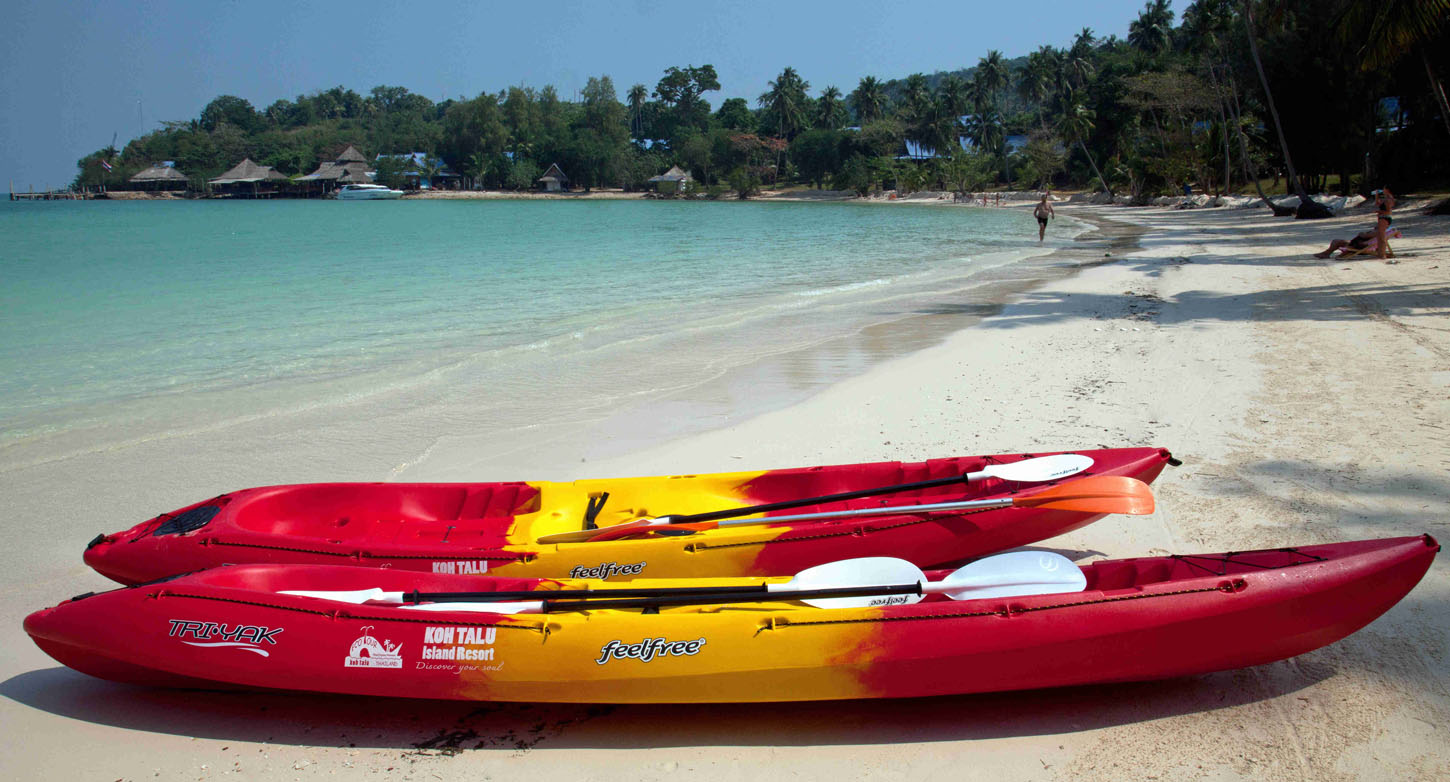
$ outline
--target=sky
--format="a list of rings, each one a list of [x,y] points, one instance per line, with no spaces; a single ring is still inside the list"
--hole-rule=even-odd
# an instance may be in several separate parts
[[[340,85],[365,95],[374,85],[398,85],[436,100],[474,96],[513,85],[554,86],[562,97],[572,98],[591,76],[610,75],[620,96],[635,82],[653,88],[668,66],[713,64],[723,89],[705,95],[714,107],[730,96],[754,101],[784,66],[793,66],[811,86],[810,95],[831,84],[848,94],[865,75],[888,79],[971,66],[991,48],[1016,58],[1044,44],[1066,45],[1081,28],[1124,37],[1143,0],[1088,0],[863,2],[859,0],[691,2],[653,0],[387,3],[278,0],[159,2],[69,2],[65,0],[0,0],[4,57],[0,59],[0,177],[22,189],[65,186],[75,177],[75,161],[117,139],[117,147],[166,121],[194,119],[211,99],[224,93],[245,98],[260,110],[274,101]]]

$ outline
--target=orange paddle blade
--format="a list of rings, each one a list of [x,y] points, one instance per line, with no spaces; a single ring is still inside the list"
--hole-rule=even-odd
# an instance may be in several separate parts
[[[1069,481],[1041,492],[1013,499],[1012,504],[1017,507],[1036,507],[1096,514],[1114,514],[1145,515],[1153,513],[1155,505],[1153,495],[1147,484],[1140,480],[1122,476],[1093,476]]]

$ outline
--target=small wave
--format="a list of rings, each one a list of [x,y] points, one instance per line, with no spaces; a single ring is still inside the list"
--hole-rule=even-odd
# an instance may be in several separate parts
[[[848,292],[865,288],[886,285],[893,281],[889,278],[879,278],[874,280],[856,282],[834,287],[796,292],[794,295],[802,297],[815,297]]]

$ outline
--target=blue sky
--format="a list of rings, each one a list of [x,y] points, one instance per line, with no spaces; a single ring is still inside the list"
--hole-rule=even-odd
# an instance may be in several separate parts
[[[1014,58],[1047,43],[1063,46],[1083,26],[1124,37],[1143,0],[922,1],[905,4],[835,0],[831,2],[563,2],[418,2],[406,4],[251,0],[244,2],[87,2],[0,0],[0,18],[7,19],[0,73],[0,176],[21,188],[65,185],[74,177],[76,160],[118,138],[118,146],[165,121],[191,119],[216,95],[237,94],[262,109],[274,100],[340,85],[365,93],[376,84],[400,85],[433,99],[466,97],[512,85],[553,86],[569,97],[592,75],[611,75],[620,95],[634,82],[654,86],[667,66],[713,63],[723,88],[706,96],[716,107],[726,97],[756,98],[783,66],[794,66],[812,86],[811,95],[831,84],[848,93],[866,74],[886,79],[968,66],[993,47]]]

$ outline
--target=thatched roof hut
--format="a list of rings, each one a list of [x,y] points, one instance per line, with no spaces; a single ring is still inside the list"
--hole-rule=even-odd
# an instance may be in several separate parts
[[[262,166],[250,160],[250,158],[245,158],[242,162],[218,177],[208,180],[213,185],[226,185],[246,183],[254,183],[269,180],[287,180],[288,177],[269,166]]]
[[[369,183],[373,181],[369,174],[369,166],[366,159],[350,144],[338,157],[335,161],[326,161],[321,163],[317,170],[305,176],[298,177],[296,181],[300,183],[321,183],[323,190],[329,190],[332,186],[353,183]]]
[[[236,197],[269,197],[275,194],[275,189],[270,183],[276,181],[288,181],[288,177],[269,166],[262,166],[245,157],[243,161],[218,177],[208,180],[215,192]]]
[[[186,176],[175,168],[173,161],[166,161],[152,165],[129,178],[129,182],[141,189],[167,190],[184,189],[187,185],[188,180]]]
[[[654,184],[658,192],[665,193],[674,193],[682,191],[689,182],[693,181],[692,175],[678,166],[673,166],[666,173],[650,178],[648,182]]]
[[[567,189],[569,180],[556,163],[553,163],[545,173],[535,181],[543,184],[546,191],[556,191]]]

